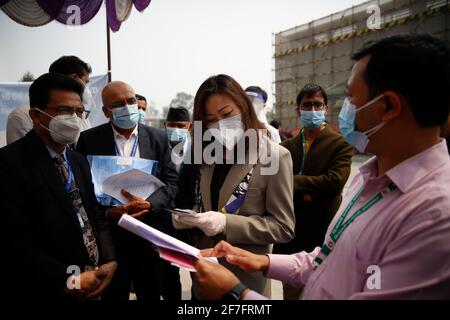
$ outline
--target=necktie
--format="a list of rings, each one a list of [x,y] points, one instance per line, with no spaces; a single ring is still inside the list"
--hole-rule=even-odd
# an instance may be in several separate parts
[[[65,160],[63,155],[60,154],[56,156],[55,155],[54,160],[63,183],[70,198],[77,214],[77,218],[82,231],[83,241],[88,253],[90,262],[94,266],[98,266],[99,256],[98,249],[95,236],[87,214],[84,208],[81,197],[74,178],[73,174],[69,174],[68,165]]]
[[[60,154],[54,157],[54,162],[56,163],[58,171],[62,180],[63,184],[66,185],[68,181],[69,177],[69,174],[66,166],[65,165],[65,160],[63,155]]]

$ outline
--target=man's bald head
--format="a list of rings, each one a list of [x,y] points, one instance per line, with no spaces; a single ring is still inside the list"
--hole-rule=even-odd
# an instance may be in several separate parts
[[[137,104],[137,101],[134,90],[130,85],[124,82],[120,81],[113,81],[106,85],[102,91],[103,111],[106,118],[113,119],[112,112],[113,109],[123,107],[129,105],[133,105]]]
[[[120,81],[112,81],[106,85],[102,91],[102,97],[103,105],[109,107],[107,106],[115,105],[121,102],[125,102],[131,98],[135,98],[135,93],[133,88],[128,84],[124,82]]]

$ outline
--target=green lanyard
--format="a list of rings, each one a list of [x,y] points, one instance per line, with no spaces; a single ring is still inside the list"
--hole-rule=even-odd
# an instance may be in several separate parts
[[[306,140],[304,132],[304,130],[303,128],[301,132],[302,144],[303,152],[302,157],[302,161],[301,165],[300,174],[304,173],[303,172],[305,161],[307,153],[306,148]]]
[[[371,199],[367,202],[358,210],[345,222],[345,219],[363,191],[363,188],[354,196],[349,204],[344,211],[331,231],[329,239],[324,243],[319,254],[315,259],[314,262],[316,265],[320,265],[323,261],[331,252],[335,246],[336,243],[343,233],[354,220],[363,213],[365,212],[385,197],[385,195],[394,191],[398,188],[394,183],[390,183],[386,189],[376,195]]]

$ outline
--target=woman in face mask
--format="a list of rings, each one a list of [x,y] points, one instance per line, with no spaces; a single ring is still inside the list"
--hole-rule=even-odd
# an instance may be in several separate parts
[[[232,78],[226,75],[218,75],[207,79],[200,87],[195,97],[194,110],[193,153],[203,153],[202,162],[188,165],[186,163],[179,179],[179,192],[176,202],[178,208],[193,209],[191,214],[172,214],[173,225],[177,229],[191,229],[189,234],[195,245],[200,249],[211,248],[221,240],[225,240],[248,250],[262,254],[271,252],[272,244],[290,241],[294,233],[293,186],[292,162],[288,150],[272,142],[263,134],[265,127],[259,122],[249,99],[240,85]],[[221,262],[233,271],[243,284],[261,293],[270,294],[270,282],[261,274],[249,274],[225,262]],[[207,154],[213,143],[220,146],[214,150],[218,153],[212,162],[207,161]],[[263,160],[262,149],[270,151],[269,155],[270,163]],[[196,297],[201,298],[196,291],[195,280],[193,293]],[[259,134],[258,139],[249,139],[252,134]],[[272,165],[276,170],[263,170]],[[237,159],[245,159],[240,163]],[[250,160],[254,156],[254,161]]]

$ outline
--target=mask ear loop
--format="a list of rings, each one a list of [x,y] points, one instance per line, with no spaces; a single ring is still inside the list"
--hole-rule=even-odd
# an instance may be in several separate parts
[[[385,97],[383,96],[385,95],[381,94],[379,95],[373,99],[366,103],[366,104],[359,108],[356,108],[356,112],[358,112],[366,108],[378,100],[382,97]]]
[[[371,129],[368,130],[363,133],[366,134],[368,138],[377,132],[383,127],[384,127],[386,123],[385,122],[381,122],[381,123]]]
[[[34,109],[35,109],[41,113],[51,118],[51,119],[55,118],[45,112],[39,108],[35,107]],[[43,128],[50,132],[51,132],[49,128],[45,126],[39,121],[39,125]]]
[[[43,114],[51,118],[52,120],[54,117],[45,112],[39,108],[33,108],[35,109],[42,113]]]
[[[386,124],[385,122],[381,122],[381,123],[370,129],[364,132],[363,132],[368,138],[380,130]],[[360,108],[355,110],[358,112],[366,108],[372,104],[377,101],[381,98],[385,96],[381,94],[376,97],[368,102],[363,106]]]

